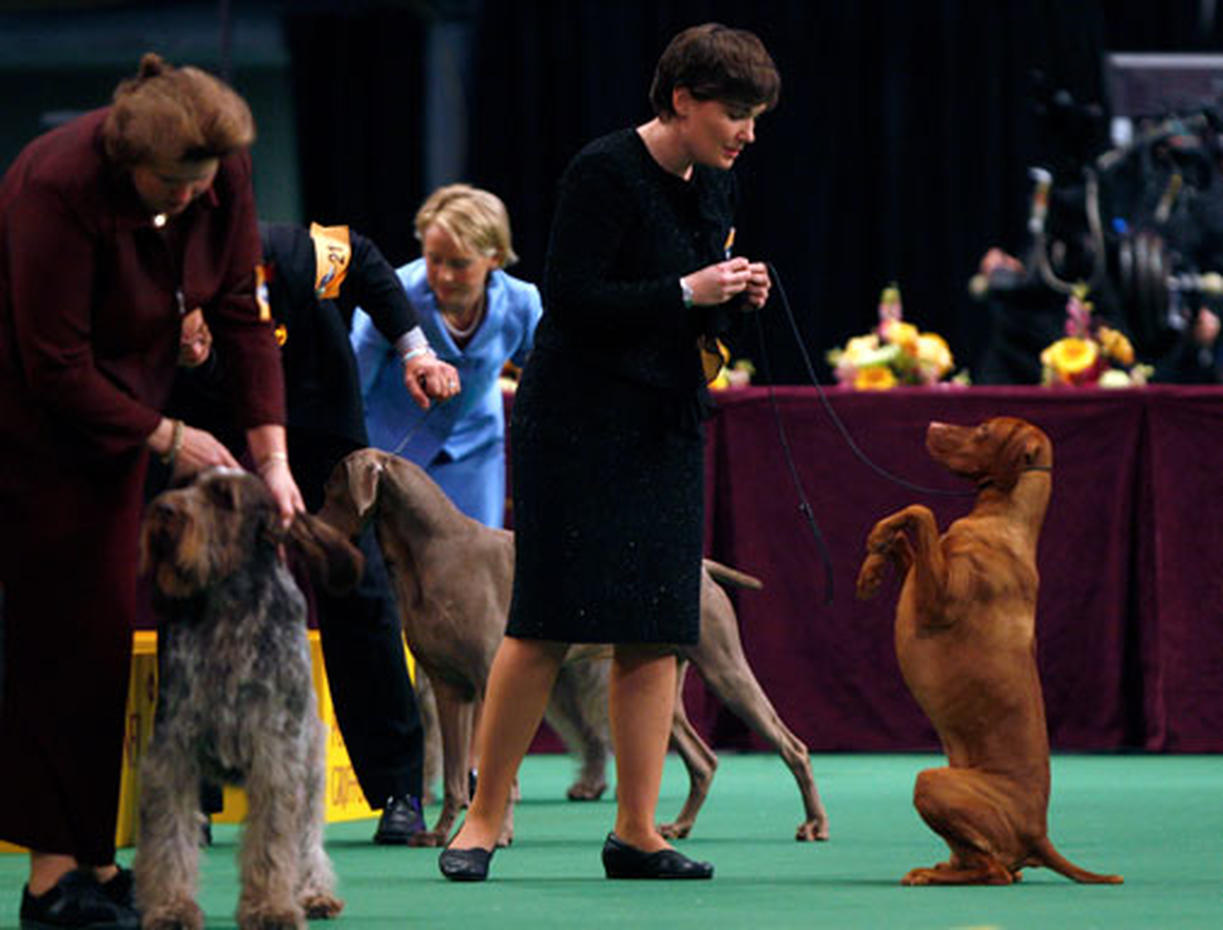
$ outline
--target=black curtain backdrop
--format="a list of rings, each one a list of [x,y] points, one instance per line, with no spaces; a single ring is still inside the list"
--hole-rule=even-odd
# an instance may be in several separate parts
[[[423,64],[427,21],[418,10],[359,3],[346,10],[317,8],[307,4],[286,15],[285,30],[291,58],[305,220],[329,224],[348,224],[374,240],[394,265],[417,256],[412,220],[424,193],[422,180],[424,83]]]
[[[827,380],[824,351],[873,325],[878,292],[892,280],[901,284],[907,318],[948,338],[960,366],[972,365],[988,334],[985,309],[967,296],[966,284],[988,246],[1022,247],[1030,165],[1055,159],[1062,141],[1043,131],[1030,103],[1033,68],[1081,101],[1104,99],[1101,55],[1106,51],[1217,51],[1223,48],[1219,16],[1198,0],[996,0],[858,0],[852,3],[803,0],[606,2],[490,1],[458,5],[475,14],[467,180],[501,194],[511,212],[520,277],[540,282],[558,177],[586,140],[650,118],[647,92],[655,61],[670,37],[688,25],[714,20],[756,31],[783,73],[781,105],[759,122],[757,143],[736,166],[742,195],[736,251],[774,264],[820,379]],[[308,216],[355,224],[374,237],[394,261],[415,256],[410,219],[421,197],[423,41],[426,19],[447,6],[363,4],[359,15],[318,11],[290,17]],[[769,362],[776,383],[803,383],[808,375],[778,299],[734,346],[738,354]]]

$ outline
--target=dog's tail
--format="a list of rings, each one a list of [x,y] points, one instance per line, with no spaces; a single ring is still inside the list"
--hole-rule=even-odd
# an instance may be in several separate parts
[[[1079,883],[1100,884],[1121,884],[1125,879],[1120,875],[1094,873],[1081,868],[1072,863],[1056,850],[1049,838],[1045,836],[1036,844],[1029,862],[1032,866],[1045,866]]]
[[[705,568],[713,579],[724,586],[728,585],[740,588],[758,590],[764,588],[761,580],[751,575],[744,573],[715,561],[707,558],[702,560]]]

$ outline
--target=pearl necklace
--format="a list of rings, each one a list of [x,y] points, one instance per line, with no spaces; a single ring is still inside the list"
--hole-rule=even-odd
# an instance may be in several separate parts
[[[464,339],[470,337],[478,327],[484,316],[482,305],[473,316],[471,320],[466,326],[460,327],[452,323],[450,316],[444,313],[441,314],[443,323],[452,336],[459,339]]]

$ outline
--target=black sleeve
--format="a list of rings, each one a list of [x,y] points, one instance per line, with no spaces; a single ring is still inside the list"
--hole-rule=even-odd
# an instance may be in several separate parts
[[[545,275],[546,307],[559,313],[580,308],[582,327],[611,332],[633,327],[658,326],[660,320],[685,320],[678,273],[643,279],[616,278],[615,270],[626,239],[646,221],[638,196],[625,177],[623,170],[609,158],[586,155],[575,160],[562,178],[549,245]]]
[[[358,306],[368,313],[379,332],[393,345],[400,336],[419,325],[419,320],[404,291],[395,270],[385,258],[372,240],[350,229],[350,242],[352,253],[349,269],[337,301],[345,315],[345,322],[351,328],[353,309]]]

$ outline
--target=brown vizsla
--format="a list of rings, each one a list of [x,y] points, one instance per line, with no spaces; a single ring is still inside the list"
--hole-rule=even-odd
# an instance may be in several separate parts
[[[514,571],[513,533],[489,528],[463,515],[423,470],[402,458],[372,448],[353,452],[338,465],[328,483],[320,518],[343,532],[353,534],[372,519],[395,587],[408,647],[431,683],[443,745],[443,809],[425,843],[443,845],[457,816],[468,803],[468,756],[476,701],[482,698],[493,656],[504,634]],[[759,581],[706,559],[701,592],[701,637],[698,646],[676,648],[681,686],[687,661],[696,666],[711,689],[741,718],[775,746],[797,780],[806,816],[796,831],[796,840],[827,840],[829,824],[814,781],[806,746],[784,725],[746,662],[732,605],[718,582],[759,587]],[[684,712],[681,689],[676,705],[671,738],[689,770],[690,791],[678,821],[661,829],[671,836],[686,836],[707,793],[717,758],[694,730]],[[566,661],[594,663],[609,650],[600,646],[573,646]],[[501,835],[501,845],[512,840],[512,803]],[[581,724],[589,730],[600,726],[596,719]]]
[[[930,423],[925,441],[929,454],[955,474],[975,481],[979,488],[971,513],[953,523],[941,537],[930,509],[915,504],[879,521],[870,533],[856,589],[860,599],[874,596],[890,562],[904,579],[895,619],[895,649],[906,684],[937,730],[950,765],[918,773],[913,801],[924,821],[950,845],[951,859],[931,868],[914,868],[902,879],[905,885],[956,884],[1009,884],[1021,878],[1020,868],[1046,866],[1078,882],[1121,883],[1121,876],[1094,874],[1074,865],[1056,851],[1046,832],[1050,785],[1049,747],[1041,685],[1036,662],[1035,612],[1038,586],[1036,547],[1051,491],[1052,444],[1042,430],[1020,419],[999,416],[975,427]]]

